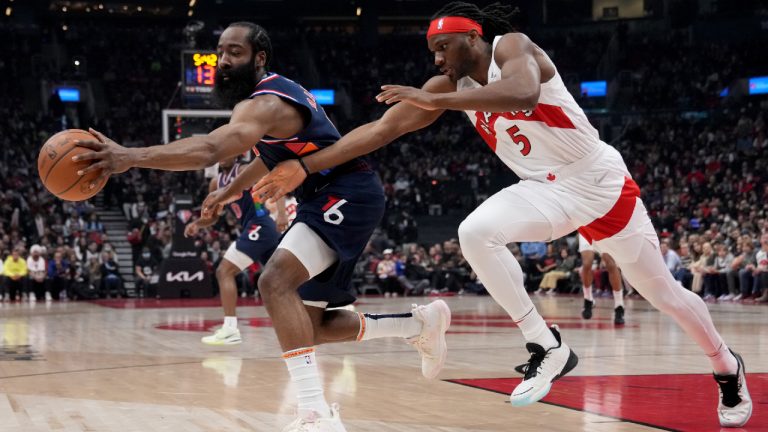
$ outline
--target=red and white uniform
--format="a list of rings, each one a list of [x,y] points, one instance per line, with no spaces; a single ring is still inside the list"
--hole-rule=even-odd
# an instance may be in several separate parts
[[[506,246],[511,242],[542,241],[559,238],[577,230],[598,250],[611,255],[630,284],[654,306],[673,317],[709,357],[713,370],[735,372],[738,365],[714,327],[705,304],[697,295],[684,288],[673,278],[659,252],[658,238],[639,195],[639,189],[632,179],[619,153],[601,140],[556,73],[548,82],[542,83],[538,105],[530,112],[500,113],[479,113],[468,110],[467,115],[491,148],[522,180],[496,193],[474,210],[458,227],[463,254],[488,291],[516,322],[527,341],[543,340],[548,331],[525,290],[523,269]],[[493,60],[488,72],[488,82],[501,80],[501,71]],[[457,84],[458,91],[479,87],[471,78],[463,77]],[[494,39],[494,51],[500,38]]]
[[[285,210],[288,221],[288,226],[290,227],[296,217],[297,213],[297,208],[298,204],[297,199],[293,196],[285,196]],[[278,215],[277,206],[270,201],[267,201],[266,205],[268,209],[273,220],[277,220]]]
[[[481,136],[498,157],[523,181],[508,188],[515,195],[528,201],[543,213],[553,225],[552,239],[559,238],[581,227],[586,227],[580,231],[590,242],[607,238],[622,230],[632,215],[639,192],[620,154],[614,148],[603,142],[556,72],[548,82],[542,83],[538,104],[533,110],[501,113],[486,113],[469,110],[465,112]],[[501,70],[494,57],[488,71],[488,83],[501,80]],[[457,91],[479,88],[480,84],[467,76],[457,81]],[[493,44],[494,54],[497,45],[502,36],[497,36]]]

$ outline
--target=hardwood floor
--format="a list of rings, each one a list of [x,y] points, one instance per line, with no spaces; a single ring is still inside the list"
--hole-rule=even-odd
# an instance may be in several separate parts
[[[612,299],[600,299],[592,321],[580,319],[580,297],[535,297],[535,301],[547,322],[559,324],[564,338],[580,357],[580,364],[569,376],[557,382],[544,402],[523,408],[512,408],[505,395],[519,380],[512,367],[527,360],[523,338],[507,315],[488,297],[445,298],[453,312],[448,361],[438,380],[422,379],[418,354],[400,339],[388,339],[320,346],[317,352],[328,400],[340,403],[345,426],[351,431],[565,431],[720,430],[716,416],[717,388],[709,373],[707,359],[673,322],[641,300],[627,300],[627,326],[615,327],[612,322]],[[238,308],[244,344],[213,349],[200,343],[200,337],[220,323],[221,312],[216,299],[176,301],[137,300],[66,303],[0,303],[0,431],[276,431],[292,420],[295,390],[291,387],[266,310],[251,299]],[[768,343],[768,306],[743,304],[709,304],[711,312],[728,344],[744,356],[756,411],[744,431],[768,430]],[[424,303],[430,299],[390,299],[363,297],[356,309],[369,312],[408,311],[413,300]]]

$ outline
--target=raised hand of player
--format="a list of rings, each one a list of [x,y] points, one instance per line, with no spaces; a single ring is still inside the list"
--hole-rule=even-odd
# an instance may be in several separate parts
[[[78,171],[78,175],[85,175],[96,170],[101,170],[101,175],[91,183],[90,187],[93,188],[114,173],[121,173],[126,171],[132,167],[130,160],[130,154],[126,148],[118,144],[101,133],[89,127],[89,132],[94,136],[94,140],[78,140],[75,145],[93,150],[92,152],[83,153],[73,157],[73,161],[93,161],[86,169]]]
[[[303,183],[307,176],[306,173],[297,160],[288,160],[278,164],[265,176],[260,179],[252,189],[252,193],[264,200],[276,200],[291,192]]]
[[[201,213],[203,218],[217,218],[223,211],[225,205],[237,200],[241,194],[228,190],[231,188],[225,187],[216,190],[210,193],[205,199],[202,205]]]
[[[194,221],[189,223],[185,226],[184,235],[187,238],[196,236],[200,230],[200,227],[196,220]]]
[[[381,85],[382,92],[376,96],[377,101],[390,105],[399,102],[404,102],[426,110],[436,110],[441,108],[436,103],[436,95],[414,87],[395,85]]]

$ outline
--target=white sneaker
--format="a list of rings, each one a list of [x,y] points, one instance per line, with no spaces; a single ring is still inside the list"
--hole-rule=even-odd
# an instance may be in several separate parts
[[[224,326],[215,331],[213,335],[206,336],[201,338],[201,342],[208,345],[233,345],[240,344],[242,341],[239,329],[226,327]]]
[[[738,370],[736,375],[713,376],[719,385],[719,394],[718,415],[721,426],[726,427],[740,427],[747,423],[752,414],[752,401],[747,387],[744,363],[742,357],[731,350],[738,363]]]
[[[545,350],[540,345],[533,343],[526,343],[526,349],[532,354],[524,370],[524,379],[513,391],[510,397],[510,401],[513,406],[525,406],[538,401],[548,394],[554,381],[571,371],[578,363],[578,356],[562,341],[556,325],[549,328],[558,342],[558,346]]]
[[[451,319],[451,312],[444,300],[437,300],[427,305],[418,306],[413,305],[412,313],[415,318],[423,323],[422,329],[419,335],[409,339],[408,342],[414,346],[422,356],[422,370],[423,376],[429,379],[435,378],[443,368],[447,355],[447,346],[445,338],[445,334],[450,325]]]
[[[312,412],[307,418],[300,417],[295,420],[284,428],[282,432],[347,432],[340,419],[339,410],[339,405],[335,403],[330,406],[331,412],[331,417],[320,417],[316,412]]]

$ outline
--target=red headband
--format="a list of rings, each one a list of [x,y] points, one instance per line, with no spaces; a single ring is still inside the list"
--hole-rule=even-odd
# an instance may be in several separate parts
[[[431,21],[427,34],[427,38],[437,34],[454,33],[461,33],[468,32],[475,29],[479,35],[483,36],[482,27],[478,22],[468,18],[455,16],[448,16],[435,19],[436,20]]]

